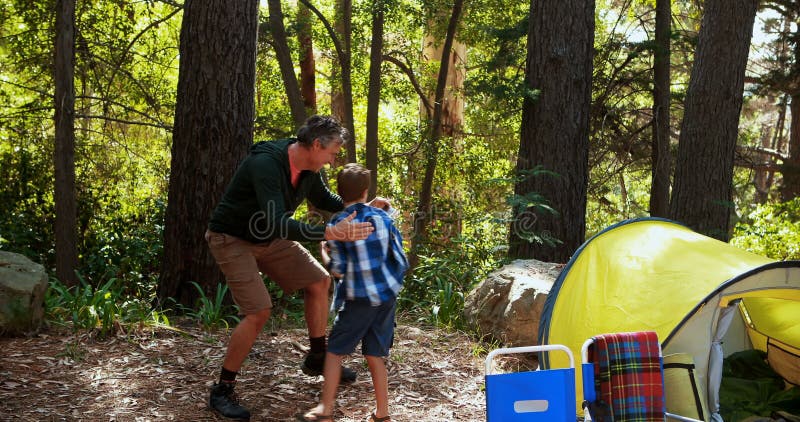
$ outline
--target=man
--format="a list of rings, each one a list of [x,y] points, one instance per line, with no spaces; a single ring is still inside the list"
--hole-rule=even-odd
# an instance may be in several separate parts
[[[336,119],[326,116],[311,116],[298,131],[296,138],[257,143],[252,146],[249,154],[240,165],[213,213],[205,237],[213,256],[223,272],[232,295],[243,317],[231,334],[219,381],[212,387],[209,402],[211,407],[225,417],[248,420],[251,412],[239,404],[234,393],[235,377],[270,315],[272,303],[260,273],[265,274],[287,292],[303,289],[306,322],[310,340],[310,350],[302,365],[303,372],[310,375],[322,375],[326,349],[325,334],[327,323],[330,276],[324,268],[298,241],[315,241],[328,240],[351,241],[365,239],[374,229],[370,223],[352,223],[355,212],[335,225],[310,225],[292,219],[293,212],[306,199],[318,209],[334,212],[343,210],[342,199],[328,190],[319,172],[327,164],[332,163],[343,145],[347,132]],[[357,374],[348,368],[341,376],[342,381],[354,381]],[[377,197],[372,204],[381,207],[388,203]]]

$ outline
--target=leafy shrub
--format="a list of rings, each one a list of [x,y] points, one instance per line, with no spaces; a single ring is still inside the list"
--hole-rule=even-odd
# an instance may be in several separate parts
[[[52,217],[54,213],[52,194],[52,185],[51,154],[41,150],[31,140],[13,137],[6,142],[0,142],[0,249],[22,254],[35,261],[43,264],[47,268],[51,267],[53,261],[53,230]]]
[[[163,243],[163,218],[166,204],[159,199],[144,201],[125,210],[116,209],[120,205],[110,206],[105,212],[106,216],[100,215],[95,216],[92,230],[87,232],[81,254],[82,271],[91,279],[100,280],[115,278],[124,281],[126,296],[149,301],[154,298]]]
[[[795,259],[800,259],[800,198],[796,198],[788,202],[783,203],[758,205],[747,217],[737,224],[730,242],[731,244],[757,254],[780,260]]]
[[[459,328],[463,326],[462,315],[465,295],[491,271],[497,267],[502,252],[489,243],[480,241],[481,237],[475,238],[459,237],[452,240],[452,247],[442,248],[419,257],[420,261],[413,273],[406,277],[405,284],[398,301],[401,309],[423,314],[424,318],[437,325]]]
[[[200,285],[192,280],[191,284],[193,284],[198,291],[200,295],[195,309],[185,309],[186,315],[197,320],[202,327],[206,329],[212,329],[220,327],[224,327],[227,331],[230,327],[229,321],[238,323],[239,319],[236,315],[236,306],[232,310],[225,302],[225,297],[229,287],[225,284],[218,284],[214,297],[208,297]]]
[[[120,311],[117,305],[117,301],[121,301],[121,293],[117,280],[112,278],[100,287],[95,288],[87,283],[83,277],[79,276],[80,285],[68,287],[57,280],[51,280],[50,285],[45,297],[45,306],[50,319],[65,323],[70,321],[75,332],[80,329],[99,330],[101,336],[112,333]]]
[[[100,286],[96,288],[87,283],[85,279],[79,275],[79,286],[67,286],[54,278],[50,279],[49,287],[45,294],[45,308],[48,321],[60,324],[70,324],[74,331],[83,330],[98,330],[100,335],[104,336],[112,334],[124,326],[136,326],[140,328],[147,325],[169,325],[169,320],[163,312],[153,309],[147,301],[128,297],[125,292],[124,283],[115,278],[110,279]]]
[[[273,307],[270,320],[271,324],[279,324],[283,322],[290,322],[290,325],[296,325],[300,324],[305,325],[304,316],[305,311],[303,294],[303,290],[288,294],[282,290],[278,284],[265,277],[265,282],[273,304]]]

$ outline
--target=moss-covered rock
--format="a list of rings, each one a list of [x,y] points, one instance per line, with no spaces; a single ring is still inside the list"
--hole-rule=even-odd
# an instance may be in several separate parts
[[[22,255],[8,252],[0,251],[0,335],[18,335],[37,331],[42,323],[44,312],[44,297],[48,282],[48,276],[43,266],[30,260]]]

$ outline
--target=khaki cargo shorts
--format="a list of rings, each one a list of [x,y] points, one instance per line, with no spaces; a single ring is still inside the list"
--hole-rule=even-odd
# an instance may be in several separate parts
[[[207,230],[205,236],[211,252],[225,277],[235,303],[239,306],[241,314],[248,315],[273,306],[261,273],[269,277],[287,294],[308,286],[329,277],[328,272],[302,245],[295,241],[278,239],[263,243],[255,244],[236,237]]]

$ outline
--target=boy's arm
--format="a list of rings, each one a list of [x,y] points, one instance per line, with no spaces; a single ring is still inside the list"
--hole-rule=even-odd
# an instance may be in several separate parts
[[[330,272],[334,277],[341,278],[343,277],[346,271],[346,265],[344,246],[342,242],[338,241],[328,241],[327,246],[329,249],[329,259],[328,268]]]
[[[331,252],[331,246],[327,243],[333,241],[321,241],[320,244],[320,253],[323,266],[325,266],[330,271],[333,276],[337,278],[341,278],[342,274],[337,273],[333,271],[332,265]]]

